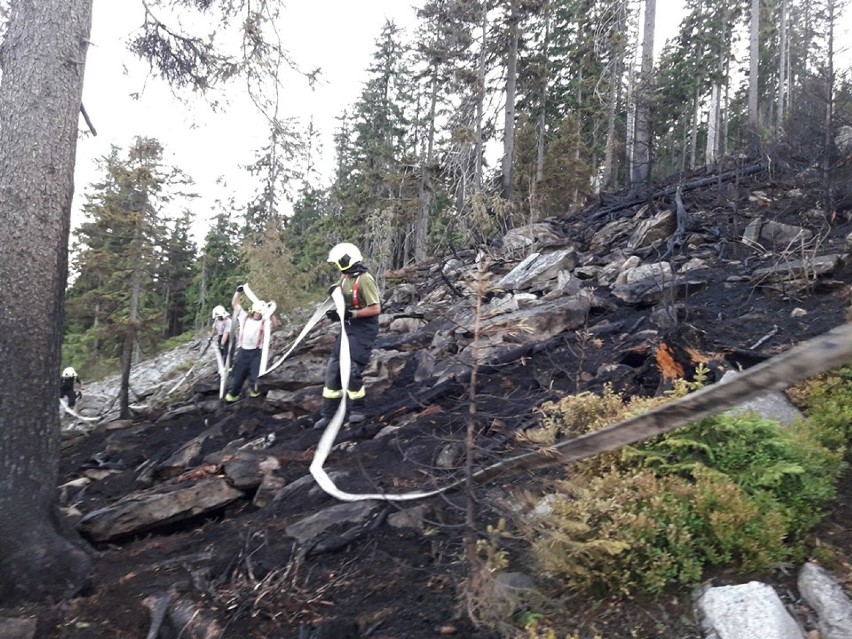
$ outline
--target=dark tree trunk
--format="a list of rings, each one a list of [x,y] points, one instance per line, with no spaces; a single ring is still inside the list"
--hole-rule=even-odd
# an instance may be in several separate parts
[[[8,29],[0,49],[0,239],[0,311],[3,329],[0,333],[0,373],[4,386],[0,401],[0,602],[8,602],[70,596],[80,589],[92,569],[89,557],[71,534],[64,532],[56,512],[56,490],[60,454],[59,379],[64,297],[68,265],[67,255],[77,134],[86,53],[90,29],[92,0],[11,0]]]
[[[424,262],[428,256],[428,241],[429,219],[432,202],[432,194],[431,173],[433,160],[435,131],[435,118],[437,106],[437,97],[439,86],[437,67],[433,67],[431,79],[429,117],[427,145],[421,168],[421,178],[418,199],[418,208],[415,220],[414,254],[416,262]]]

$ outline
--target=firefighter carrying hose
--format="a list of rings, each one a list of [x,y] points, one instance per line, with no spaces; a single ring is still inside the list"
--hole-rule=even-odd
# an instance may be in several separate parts
[[[341,275],[339,282],[330,288],[329,292],[339,285],[345,301],[343,324],[349,343],[351,362],[351,371],[348,389],[343,389],[340,377],[340,349],[341,335],[337,337],[327,364],[324,384],[321,417],[313,426],[318,429],[325,428],[330,422],[345,391],[349,401],[347,422],[351,425],[362,423],[366,418],[363,373],[367,365],[378,334],[381,307],[379,290],[374,277],[369,273],[359,249],[351,243],[340,243],[331,249],[327,261],[335,265]],[[333,309],[326,313],[331,321],[340,322],[337,311]]]

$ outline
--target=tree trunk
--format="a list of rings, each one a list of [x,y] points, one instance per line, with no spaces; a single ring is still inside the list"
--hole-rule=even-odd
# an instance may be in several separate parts
[[[537,190],[537,186],[541,183],[544,178],[545,139],[547,130],[547,101],[548,93],[543,87],[541,91],[541,103],[537,121],[536,157],[535,176],[533,186],[533,194]],[[544,69],[541,84],[545,88],[550,80],[550,38],[552,17],[550,4],[546,3],[544,9],[545,13],[544,17],[545,29],[543,46]],[[539,208],[537,199],[533,197],[536,210]]]
[[[92,330],[93,338],[92,347],[89,355],[95,357],[98,355],[100,346],[99,333],[100,316],[101,316],[100,300],[95,302],[93,325],[93,332]]]
[[[509,18],[509,32],[510,38],[506,69],[506,99],[504,125],[502,169],[501,196],[504,200],[510,200],[513,190],[513,164],[515,133],[515,107],[517,80],[517,62],[519,41],[520,37],[516,2],[513,1]]]
[[[609,77],[609,98],[607,128],[603,166],[601,174],[601,189],[610,189],[614,183],[614,163],[617,131],[616,130],[616,113],[618,106],[622,81],[623,59],[626,47],[624,41],[620,40],[614,52]],[[617,12],[616,28],[621,31],[625,30],[627,19],[626,14],[627,10],[626,3],[622,1],[618,3]]]
[[[201,259],[201,278],[195,316],[194,329],[198,331],[207,326],[207,310],[208,312],[207,303],[208,271],[208,255],[204,253]]]
[[[827,4],[827,17],[826,22],[828,31],[827,35],[825,103],[824,126],[824,134],[822,158],[823,203],[824,215],[830,224],[833,220],[835,209],[835,196],[832,181],[832,160],[835,154],[833,139],[834,120],[833,115],[835,81],[834,64],[834,38],[837,4],[834,0],[830,0]]]
[[[685,109],[682,115],[682,125],[681,150],[679,170],[682,174],[685,170],[687,165],[687,157],[690,146],[691,128],[692,119],[686,111]]]
[[[758,155],[760,148],[758,110],[758,81],[759,59],[759,24],[760,0],[751,0],[750,35],[750,41],[749,54],[750,58],[749,71],[748,110],[748,152],[752,155]]]
[[[656,0],[645,0],[645,15],[643,35],[641,73],[637,103],[636,128],[634,156],[631,184],[635,186],[649,183],[651,162],[651,141],[652,135],[651,104],[653,93],[653,53],[655,29]]]
[[[717,82],[712,85],[711,92],[708,119],[707,140],[705,150],[705,164],[712,164],[717,160],[719,128],[719,106],[721,90],[720,86]]]
[[[427,146],[421,166],[421,177],[418,201],[418,208],[415,220],[414,254],[416,262],[424,262],[428,256],[428,231],[429,215],[432,203],[431,167],[433,159],[438,85],[438,72],[437,67],[433,67],[430,94],[430,106],[428,120],[428,131]]]
[[[134,239],[132,243],[133,259],[131,282],[131,290],[128,313],[128,319],[125,332],[121,359],[120,400],[120,417],[127,420],[131,417],[129,405],[130,374],[134,358],[134,349],[137,344],[139,321],[139,303],[142,285],[142,232],[140,226],[142,222],[140,218],[135,229]]]
[[[475,164],[474,185],[476,194],[481,191],[483,174],[483,162],[484,142],[483,137],[484,113],[484,105],[486,97],[486,61],[488,28],[487,3],[482,4],[481,27],[482,39],[480,44],[476,114]]]
[[[731,56],[730,47],[724,63],[724,69],[722,77],[724,78],[724,96],[722,100],[721,123],[721,135],[720,152],[722,157],[728,156],[728,147],[730,116],[730,92],[731,82],[730,78]]]
[[[60,445],[58,401],[64,296],[68,270],[68,241],[74,184],[73,174],[86,52],[90,33],[92,0],[12,0],[9,24],[0,52],[0,234],[3,250],[0,254],[0,308],[3,315],[3,329],[0,333],[0,373],[4,386],[0,402],[0,600],[5,604],[16,601],[68,597],[77,592],[90,574],[91,564],[87,554],[60,522],[56,508]]]
[[[786,63],[787,57],[787,0],[781,0],[779,33],[778,72],[778,90],[776,110],[776,134],[780,134],[782,128],[784,123],[787,80],[786,76],[787,70]]]
[[[692,122],[690,134],[690,158],[689,169],[695,169],[697,162],[697,140],[700,121],[700,103],[699,88],[696,86],[693,96]]]
[[[634,160],[635,148],[635,135],[636,131],[635,120],[636,109],[635,96],[635,64],[631,57],[628,75],[626,102],[626,120],[625,143],[625,157],[627,177],[629,183],[632,179],[632,169]]]

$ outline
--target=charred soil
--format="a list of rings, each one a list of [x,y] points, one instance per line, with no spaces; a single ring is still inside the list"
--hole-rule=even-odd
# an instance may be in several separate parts
[[[467,569],[463,533],[471,502],[481,529],[505,516],[513,489],[535,487],[566,472],[557,468],[534,474],[519,472],[476,487],[418,501],[378,505],[357,525],[344,520],[302,543],[287,532],[289,526],[338,503],[315,486],[255,506],[252,492],[217,510],[107,541],[85,540],[92,550],[96,572],[86,592],[68,601],[4,611],[7,616],[36,617],[38,639],[131,639],[147,637],[157,601],[183,602],[198,624],[193,637],[218,630],[226,637],[291,638],[312,636],[308,629],[340,627],[327,636],[348,637],[346,624],[356,625],[360,636],[381,639],[423,638],[450,635],[480,639],[500,636],[496,631],[473,626],[466,614],[463,594]],[[687,375],[697,361],[707,361],[716,372],[748,366],[841,323],[849,302],[852,267],[842,265],[801,285],[779,286],[754,278],[755,261],[768,266],[780,262],[778,251],[756,252],[737,240],[755,215],[791,225],[814,227],[812,207],[774,195],[793,186],[779,185],[759,172],[747,184],[718,184],[683,194],[687,209],[704,211],[704,233],[719,237],[701,268],[704,286],[667,306],[674,319],[664,330],[648,331],[651,308],[624,303],[602,289],[583,330],[562,333],[542,343],[519,347],[515,358],[483,366],[477,373],[476,411],[472,415],[468,381],[445,383],[440,393],[426,394],[412,371],[403,371],[389,388],[371,398],[373,411],[364,427],[342,430],[326,466],[346,491],[399,493],[443,486],[461,476],[464,440],[470,424],[476,440],[477,467],[522,451],[525,444],[515,435],[537,421],[536,406],[577,390],[600,390],[606,382],[625,395],[660,393],[669,381],[658,353],[664,343]],[[322,432],[312,429],[313,413],[284,418],[261,397],[207,411],[140,415],[130,423],[104,425],[86,434],[65,433],[61,464],[62,484],[86,475],[91,483],[63,488],[62,504],[72,510],[87,514],[152,485],[170,487],[222,474],[222,452],[235,442],[254,442],[280,464],[274,473],[283,486],[312,481],[308,469]],[[630,599],[595,600],[544,581],[537,584],[551,599],[536,610],[564,635],[575,631],[581,637],[683,639],[702,636],[693,619],[690,594],[683,588],[669,590],[650,602]],[[812,546],[829,545],[847,560],[833,567],[849,580],[852,553],[850,477],[847,473],[834,509],[811,539]],[[560,222],[576,237],[588,240],[605,224],[637,212],[635,207],[601,217],[597,208]],[[843,252],[852,224],[844,215],[815,225],[822,246]],[[200,435],[206,434],[191,466],[170,473],[161,463]],[[510,556],[516,571],[529,574],[521,545]],[[787,587],[790,575],[782,570],[758,578]],[[733,583],[744,576],[725,571],[711,576],[714,583]],[[660,209],[672,203],[670,197],[650,201]],[[769,195],[755,200],[755,190]]]

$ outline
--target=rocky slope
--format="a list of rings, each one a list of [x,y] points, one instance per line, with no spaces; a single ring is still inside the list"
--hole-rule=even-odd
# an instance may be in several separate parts
[[[480,467],[526,448],[520,433],[537,421],[536,406],[565,394],[611,385],[626,394],[656,394],[703,362],[719,377],[725,370],[746,368],[841,323],[852,292],[852,223],[844,210],[827,220],[804,182],[781,182],[758,167],[751,171],[691,176],[682,189],[662,184],[655,197],[636,202],[620,199],[564,219],[552,219],[513,230],[485,249],[465,249],[380,277],[384,294],[381,336],[367,377],[370,419],[362,429],[341,431],[325,466],[333,482],[350,493],[399,493],[443,487],[461,476],[467,425],[472,422]],[[363,637],[497,636],[495,631],[471,626],[459,605],[464,569],[461,531],[467,507],[463,491],[408,502],[338,501],[326,495],[308,471],[322,433],[311,429],[334,329],[323,321],[280,368],[262,378],[263,397],[222,406],[211,352],[186,374],[203,347],[203,339],[134,368],[135,419],[114,420],[115,379],[88,384],[80,413],[101,418],[97,424],[68,419],[62,463],[64,512],[93,548],[97,570],[90,592],[57,608],[8,611],[35,637],[146,637],[163,611],[161,636],[223,637]],[[673,591],[654,602],[591,602],[572,594],[573,614],[561,614],[560,635],[681,638],[702,636],[687,592]],[[539,474],[514,473],[474,488],[480,529],[512,514],[514,489],[533,486],[560,472],[557,468]],[[530,585],[520,546],[511,552],[514,570],[488,586],[488,609],[512,608],[511,584]],[[847,491],[823,529],[833,545],[852,554],[852,536],[843,521],[850,514]],[[274,351],[284,353],[306,319],[293,315],[275,337]],[[813,623],[806,610],[798,616],[803,626]],[[735,584],[746,577],[728,574],[723,579]]]

